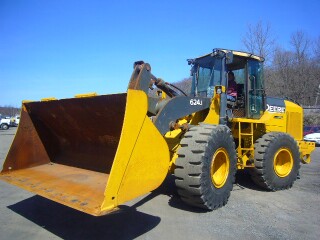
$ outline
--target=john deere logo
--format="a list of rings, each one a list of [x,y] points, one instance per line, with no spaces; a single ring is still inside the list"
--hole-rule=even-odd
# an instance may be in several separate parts
[[[285,107],[274,106],[272,105],[267,104],[267,111],[272,112],[281,113],[285,113]]]

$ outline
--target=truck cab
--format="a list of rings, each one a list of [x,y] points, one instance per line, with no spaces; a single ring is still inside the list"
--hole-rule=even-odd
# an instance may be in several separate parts
[[[232,109],[232,113],[233,117],[256,119],[260,119],[266,109],[266,103],[263,79],[263,65],[264,59],[260,57],[248,53],[221,49],[214,49],[212,53],[193,59],[188,60],[189,64],[192,65],[191,72],[192,78],[193,76],[191,94],[198,97],[207,97],[211,98],[215,95],[219,94],[221,98],[220,112],[224,117],[220,119],[220,123],[225,123],[223,119],[227,117],[225,113],[228,109]],[[228,72],[233,72],[237,86],[237,92],[235,101],[233,103],[227,101],[228,80]]]

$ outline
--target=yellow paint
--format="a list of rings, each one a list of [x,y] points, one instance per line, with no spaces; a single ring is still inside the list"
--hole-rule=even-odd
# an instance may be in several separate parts
[[[217,188],[222,188],[224,185],[227,179],[229,174],[230,162],[229,156],[225,148],[220,148],[218,149],[217,149],[212,159],[210,172],[213,185]]]
[[[182,136],[182,135],[184,132],[180,129],[175,129],[177,130],[170,131],[165,134],[165,139],[168,145],[170,153],[170,160],[171,158],[168,168],[170,173],[173,173],[175,166],[175,162],[178,156],[177,153],[178,148],[180,147],[180,143]],[[187,123],[187,120],[184,119],[184,120],[179,121],[179,124]]]
[[[249,129],[243,129],[242,124],[243,123],[239,121],[234,124],[232,129],[234,138],[237,138],[238,140],[237,157],[238,157],[237,166],[238,169],[243,169],[249,165],[249,166],[253,166],[249,161],[254,158],[254,129],[256,128],[256,124],[255,124],[251,122],[249,126]],[[249,145],[248,147],[248,143],[249,141]],[[237,125],[237,130],[236,128]],[[250,141],[247,140],[249,139]]]
[[[35,102],[32,100],[24,100],[23,99],[22,104],[26,103]]]
[[[166,93],[162,91],[161,95],[161,99],[166,99],[167,98],[167,94]]]
[[[311,154],[315,149],[315,143],[313,142],[298,141],[298,143],[300,150],[300,158],[302,162],[302,163],[306,164],[311,162]]]
[[[246,167],[251,167],[255,166],[251,163],[250,164],[250,159],[245,153],[243,156],[239,158],[238,156],[237,169],[244,169]]]
[[[165,134],[165,139],[168,145],[170,151],[175,151],[172,149],[174,149],[179,145],[181,140],[181,136],[183,133],[184,132],[180,129],[175,129],[177,130],[170,131]]]
[[[294,103],[289,101],[285,101],[287,117],[287,121],[286,125],[287,129],[286,129],[288,133],[292,136],[297,140],[302,140],[303,136],[303,127],[302,129],[303,123],[303,108],[298,105]],[[296,127],[299,126],[301,127]]]
[[[285,101],[286,113],[278,113],[266,111],[263,114],[260,119],[255,119],[235,118],[231,120],[236,124],[241,123],[252,124],[253,132],[250,134],[253,134],[252,140],[254,141],[258,138],[263,134],[269,132],[282,132],[287,133],[293,137],[297,142],[299,146],[300,156],[302,163],[310,163],[311,159],[310,156],[312,152],[315,148],[314,143],[310,143],[302,141],[303,133],[302,129],[303,119],[303,109],[298,105],[294,103],[289,101]],[[247,149],[241,147],[237,149],[238,157],[238,169],[239,169],[253,165],[248,165],[249,161],[247,156],[249,156],[249,159],[254,157],[254,150],[251,146]],[[232,130],[234,138],[242,139],[238,129],[242,127],[235,129],[234,124]],[[284,175],[279,169],[279,175]],[[260,129],[258,132],[257,129],[260,125]],[[265,129],[262,129],[262,126],[265,126]]]
[[[92,97],[97,96],[99,95],[95,92],[93,92],[89,93],[79,94],[75,95],[75,98],[81,98]]]
[[[276,153],[274,157],[274,164],[273,164],[276,175],[282,178],[287,177],[290,173],[292,169],[293,165],[293,158],[290,150],[285,148],[280,148]]]
[[[221,87],[221,91],[222,93],[226,93],[226,86],[219,86]],[[218,96],[218,94],[215,94],[215,96]],[[216,90],[215,92],[217,92]]]
[[[169,150],[167,144],[162,136],[151,121],[147,116],[148,103],[146,94],[142,91],[128,89],[127,103],[122,131],[118,148],[105,191],[105,197],[100,211],[107,211],[116,207],[116,206],[155,189],[161,184],[167,175],[169,163]]]
[[[46,102],[47,101],[51,101],[58,100],[54,97],[50,97],[46,98],[42,98],[41,101]]]
[[[25,104],[28,103],[33,102],[33,100],[23,100],[22,103],[22,111],[26,112],[27,110]]]
[[[211,124],[219,124],[220,112],[220,94],[217,93],[217,89],[215,87],[214,96],[212,99],[212,101],[210,107],[209,112],[207,116],[204,121],[204,123]],[[225,89],[223,86],[222,91],[225,91]]]

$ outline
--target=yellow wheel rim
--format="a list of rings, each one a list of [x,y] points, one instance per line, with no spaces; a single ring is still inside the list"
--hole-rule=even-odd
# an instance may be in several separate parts
[[[284,148],[281,148],[281,149],[277,151],[274,157],[274,170],[276,174],[280,177],[285,177],[289,175],[292,169],[293,165],[293,158],[291,153],[288,149]]]
[[[213,185],[217,188],[219,188],[223,187],[228,177],[229,171],[229,164],[230,166],[229,156],[227,152],[224,148],[219,148],[215,153],[212,159],[211,166],[211,177]]]

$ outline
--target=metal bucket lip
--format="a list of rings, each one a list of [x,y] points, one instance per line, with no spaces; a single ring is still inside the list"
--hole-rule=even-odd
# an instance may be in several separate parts
[[[0,174],[0,179],[34,193],[75,209],[95,216],[99,216],[103,214],[100,208],[104,198],[104,191],[108,180],[109,174],[106,174],[78,168],[57,164],[50,163],[38,166]]]

